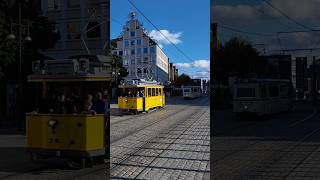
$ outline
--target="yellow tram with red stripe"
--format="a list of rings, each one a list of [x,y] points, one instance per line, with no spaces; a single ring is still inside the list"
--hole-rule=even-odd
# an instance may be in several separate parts
[[[165,105],[165,101],[164,86],[160,85],[158,82],[135,80],[131,80],[133,81],[127,81],[119,86],[120,91],[121,89],[121,94],[118,98],[118,106],[120,110],[128,112],[136,112],[134,113],[143,112],[148,112],[153,109],[159,109],[164,107]]]

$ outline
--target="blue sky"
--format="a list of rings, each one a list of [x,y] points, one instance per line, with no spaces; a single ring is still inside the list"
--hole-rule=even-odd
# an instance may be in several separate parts
[[[138,13],[137,17],[143,24],[145,29],[149,32],[153,32],[152,34],[157,41],[162,45],[164,51],[173,63],[179,67],[179,74],[186,73],[195,78],[200,77],[209,77],[210,39],[210,1],[208,0],[194,1],[186,0],[131,0],[135,5],[164,33],[186,54],[192,59],[190,60],[183,56],[173,45],[169,44],[163,39],[162,35],[152,30],[156,30],[143,16]],[[117,38],[122,31],[122,27],[128,19],[128,15],[131,11],[135,11],[134,7],[126,0],[111,0],[110,6],[111,38]]]
[[[290,31],[298,31],[305,30],[307,29],[291,21],[262,0],[214,0],[213,2],[212,13],[214,21],[218,23],[218,27],[219,39],[223,42],[235,36],[240,37],[249,41],[253,44],[265,44],[263,45],[257,45],[256,47],[262,54],[265,47],[267,54],[274,54],[281,53],[281,51],[274,51],[285,49],[285,50],[292,49],[313,48],[320,47],[320,32],[310,32],[286,34],[280,34],[277,32]],[[313,29],[320,29],[319,21],[320,17],[319,9],[320,5],[320,0],[310,0],[306,1],[298,0],[266,0],[275,7],[281,10],[291,18],[300,23]],[[270,34],[273,36],[257,36],[233,32],[229,30],[221,28],[221,25],[244,31],[257,33]],[[288,52],[294,56],[299,56],[311,55],[320,56],[320,51],[315,51],[311,52],[307,51]]]

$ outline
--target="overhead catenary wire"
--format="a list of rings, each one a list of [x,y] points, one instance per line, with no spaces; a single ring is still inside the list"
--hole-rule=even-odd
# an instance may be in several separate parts
[[[257,12],[262,14],[266,16],[268,16],[274,20],[276,22],[277,22],[282,25],[288,28],[292,28],[291,27],[282,22],[278,19],[277,19],[266,13],[252,3],[252,0],[248,0],[243,2],[250,6],[254,8],[256,11]]]
[[[245,34],[256,36],[260,36],[271,37],[276,35],[276,33],[272,34],[266,34],[254,32],[251,32],[242,30],[227,26],[219,24],[218,28],[219,27],[221,27],[221,28],[229,30],[235,32]]]
[[[191,58],[182,50],[175,44],[164,34],[161,31],[145,14],[130,0],[126,0],[144,17],[160,34],[167,40],[167,41],[177,49],[177,51],[179,51],[188,61],[193,62],[193,59]]]
[[[307,29],[311,31],[313,31],[313,29],[299,22],[292,18],[288,15],[282,10],[278,8],[271,3],[267,0],[261,0],[264,2],[272,8],[278,12],[292,22],[301,27],[305,29]]]

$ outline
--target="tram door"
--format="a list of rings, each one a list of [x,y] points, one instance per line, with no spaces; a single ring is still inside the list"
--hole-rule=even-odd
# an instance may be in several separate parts
[[[146,99],[147,94],[146,91],[147,93],[147,88],[144,88],[144,92],[143,101],[143,111],[147,110],[145,109]]]

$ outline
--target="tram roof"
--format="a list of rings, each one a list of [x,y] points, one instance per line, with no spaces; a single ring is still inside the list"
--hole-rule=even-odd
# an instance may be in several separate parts
[[[134,85],[130,84],[132,85],[119,85],[119,88],[130,88],[145,87],[159,87],[163,88],[164,86],[157,84],[132,84]]]
[[[57,74],[55,75],[29,75],[28,77],[28,81],[31,82],[84,82],[89,81],[93,82],[98,81],[111,81],[112,79],[111,75],[110,77],[105,75],[100,75],[94,74],[96,75],[88,74]]]

